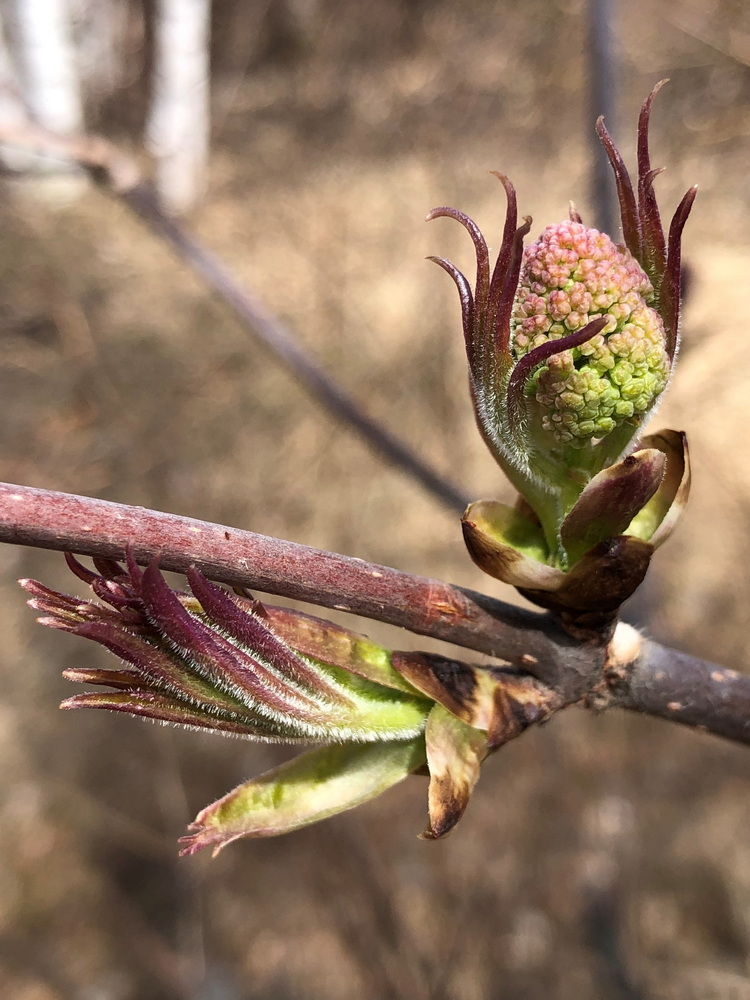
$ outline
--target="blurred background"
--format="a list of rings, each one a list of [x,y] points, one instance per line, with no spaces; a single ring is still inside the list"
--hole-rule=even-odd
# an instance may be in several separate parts
[[[137,160],[194,235],[233,269],[369,411],[475,499],[509,494],[472,425],[455,288],[424,256],[436,252],[472,269],[470,240],[453,222],[422,223],[429,208],[449,203],[471,213],[497,247],[505,204],[492,168],[513,178],[534,233],[565,216],[572,197],[586,221],[595,221],[593,121],[608,101],[610,128],[632,164],[637,110],[656,80],[672,78],[654,106],[652,147],[665,214],[695,181],[701,188],[683,247],[690,278],[679,374],[655,422],[688,431],[695,464],[694,496],[677,535],[659,554],[630,614],[654,636],[739,669],[750,667],[750,391],[743,355],[750,287],[750,11],[743,0],[633,0],[588,6],[581,0],[389,0],[367,5],[341,0],[217,0],[186,42],[166,3],[4,0],[0,113],[62,131],[102,133]],[[176,840],[200,807],[286,756],[283,750],[162,728],[102,713],[59,713],[57,703],[72,692],[60,669],[105,662],[98,649],[37,627],[14,580],[30,575],[67,591],[76,588],[57,554],[5,546],[0,553],[0,995],[17,1000],[338,1000],[354,996],[417,1000],[571,1000],[750,997],[750,757],[747,750],[650,719],[569,711],[489,761],[464,821],[445,843],[421,843],[427,782],[416,777],[364,808],[284,839],[235,843],[218,858],[176,859]],[[362,557],[516,599],[512,590],[478,574],[464,552],[457,518],[324,413],[204,286],[118,202],[76,176],[7,148],[0,201],[0,471],[4,480],[175,511]],[[164,39],[190,47],[203,31],[208,43],[192,53],[198,88],[210,54],[210,85],[188,114],[163,108]],[[74,60],[49,84],[34,26],[68,40]],[[361,621],[356,627],[399,648],[426,648],[427,641]],[[598,84],[592,27],[601,16],[613,42]]]

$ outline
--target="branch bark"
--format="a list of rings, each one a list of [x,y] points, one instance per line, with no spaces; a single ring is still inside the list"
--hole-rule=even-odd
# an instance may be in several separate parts
[[[0,483],[0,541],[86,555],[120,558],[129,543],[138,561],[145,565],[158,555],[162,569],[184,573],[193,563],[209,578],[232,586],[245,587],[381,621],[519,663],[525,654],[548,657],[555,646],[536,637],[547,616],[522,609],[452,585],[353,558],[250,532],[181,516],[74,495]]]
[[[578,643],[560,629],[549,615],[526,611],[466,589],[360,560],[249,532],[175,515],[73,495],[0,483],[0,541],[92,556],[121,557],[127,543],[133,546],[137,560],[145,564],[158,555],[163,569],[183,572],[193,563],[214,580],[346,611],[497,657],[553,688],[563,704],[582,703],[594,708],[619,707],[675,721],[750,745],[750,677],[663,646],[645,638],[622,622],[605,642]]]
[[[750,676],[702,660],[680,651],[668,648],[650,640],[642,639],[641,653],[629,672],[626,683],[620,692],[615,686],[613,704],[636,711],[712,732],[741,743],[750,743]]]

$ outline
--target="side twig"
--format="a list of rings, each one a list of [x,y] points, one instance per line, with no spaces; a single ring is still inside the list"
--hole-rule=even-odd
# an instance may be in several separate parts
[[[546,615],[526,611],[463,588],[359,560],[244,531],[174,515],[84,497],[0,483],[0,541],[92,556],[120,557],[130,543],[139,562],[146,563],[158,555],[163,569],[183,572],[193,563],[214,580],[346,611],[497,657],[546,683],[565,705],[577,702],[596,708],[619,707],[675,721],[750,745],[750,677],[649,641],[621,622],[607,643],[577,643]]]
[[[419,457],[409,446],[364,412],[354,399],[319,364],[308,349],[239,282],[217,257],[205,249],[163,209],[155,191],[141,176],[137,164],[101,138],[57,136],[31,126],[0,125],[0,143],[71,161],[86,169],[97,183],[122,201],[144,222],[153,233],[168,244],[231,309],[241,322],[325,408],[346,426],[350,426],[385,460],[418,482],[427,492],[453,511],[463,513],[470,499]]]

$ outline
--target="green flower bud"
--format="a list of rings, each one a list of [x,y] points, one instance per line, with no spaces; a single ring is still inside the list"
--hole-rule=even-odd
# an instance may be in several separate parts
[[[459,291],[472,397],[479,429],[496,460],[521,496],[515,511],[487,500],[471,506],[464,518],[464,533],[472,556],[480,566],[549,608],[580,616],[589,609],[610,615],[641,581],[657,539],[663,540],[660,518],[672,528],[688,494],[689,475],[684,437],[667,431],[661,444],[650,448],[637,442],[642,426],[668,384],[678,347],[682,233],[697,191],[692,187],[681,200],[665,233],[655,195],[648,142],[651,107],[660,83],[644,102],[638,123],[637,180],[634,184],[601,118],[596,128],[614,172],[621,215],[623,244],[585,225],[572,205],[569,220],[549,227],[525,251],[522,243],[532,224],[528,216],[519,227],[516,193],[509,179],[498,173],[507,195],[507,210],[502,242],[493,268],[484,236],[471,218],[452,208],[436,208],[427,218],[450,217],[462,224],[473,241],[477,266],[475,287],[449,260],[433,258],[453,279]],[[600,585],[606,562],[612,584]]]
[[[625,422],[646,414],[667,384],[670,367],[663,321],[652,305],[655,293],[648,277],[627,249],[618,247],[608,236],[572,220],[548,227],[535,242],[526,248],[511,319],[511,351],[515,361],[548,342],[563,339],[601,316],[607,320],[601,332],[579,346],[552,356],[532,374],[525,386],[525,396],[540,406],[542,427],[556,442],[582,448],[607,435]]]

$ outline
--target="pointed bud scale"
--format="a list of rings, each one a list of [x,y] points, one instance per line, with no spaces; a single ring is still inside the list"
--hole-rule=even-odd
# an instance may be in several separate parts
[[[628,456],[620,462],[601,471],[587,484],[573,507],[562,522],[560,530],[561,542],[572,565],[596,544],[626,532],[633,520],[655,494],[663,480],[667,463],[666,454],[654,448],[640,450]]]
[[[544,533],[541,526],[507,505],[496,501],[483,500],[470,504],[462,519],[464,541],[473,560],[485,573],[513,586],[555,591],[563,584],[565,576],[564,570],[547,563],[548,549]]]
[[[425,735],[427,759],[430,775],[428,796],[429,826],[422,835],[423,839],[438,839],[448,834],[463,815],[479,775],[481,764],[487,753],[487,734],[473,728],[453,715],[440,705],[435,705],[429,716]]]
[[[497,668],[478,667],[431,653],[408,652],[394,652],[392,659],[394,665],[415,688],[444,708],[453,716],[475,729],[485,732],[489,747],[494,749],[519,735],[529,725],[540,722],[558,706],[550,699],[550,692],[533,679]]]
[[[386,687],[414,695],[414,689],[393,667],[389,651],[365,637],[330,622],[325,622],[325,628],[321,628],[321,620],[299,611],[268,605],[264,609],[268,623],[277,635],[293,646],[297,652],[314,660],[324,662],[360,677]]]
[[[558,613],[568,623],[585,619],[592,627],[610,618],[643,581],[653,552],[671,534],[686,503],[691,482],[685,435],[669,430],[643,438],[646,447],[596,475],[583,490],[561,528],[561,544],[570,558],[570,567],[564,571],[548,564],[545,557],[548,551],[542,526],[530,519],[534,512],[516,510],[495,501],[479,501],[469,506],[462,520],[465,543],[474,562],[490,575],[518,588],[525,597],[537,604]]]
[[[663,430],[657,433],[645,436],[641,442],[645,447],[659,449],[666,457],[666,470],[661,484],[651,499],[636,515],[627,530],[629,534],[648,541],[656,549],[667,540],[674,530],[688,501],[691,481],[691,473],[686,433],[669,430]]]
[[[207,847],[212,848],[214,857],[226,845],[237,839],[275,836],[294,831],[359,805],[379,795],[425,764],[424,738],[419,741],[362,745],[329,746],[308,752],[242,785],[200,812],[189,828],[189,834],[181,839],[181,854],[189,855]]]
[[[552,593],[531,588],[519,588],[520,593],[535,604],[555,612],[563,623],[575,634],[583,635],[587,629],[599,630],[612,622],[623,602],[634,593],[645,577],[653,551],[650,544],[632,536],[620,535],[599,543],[587,552],[566,575],[560,589]]]

